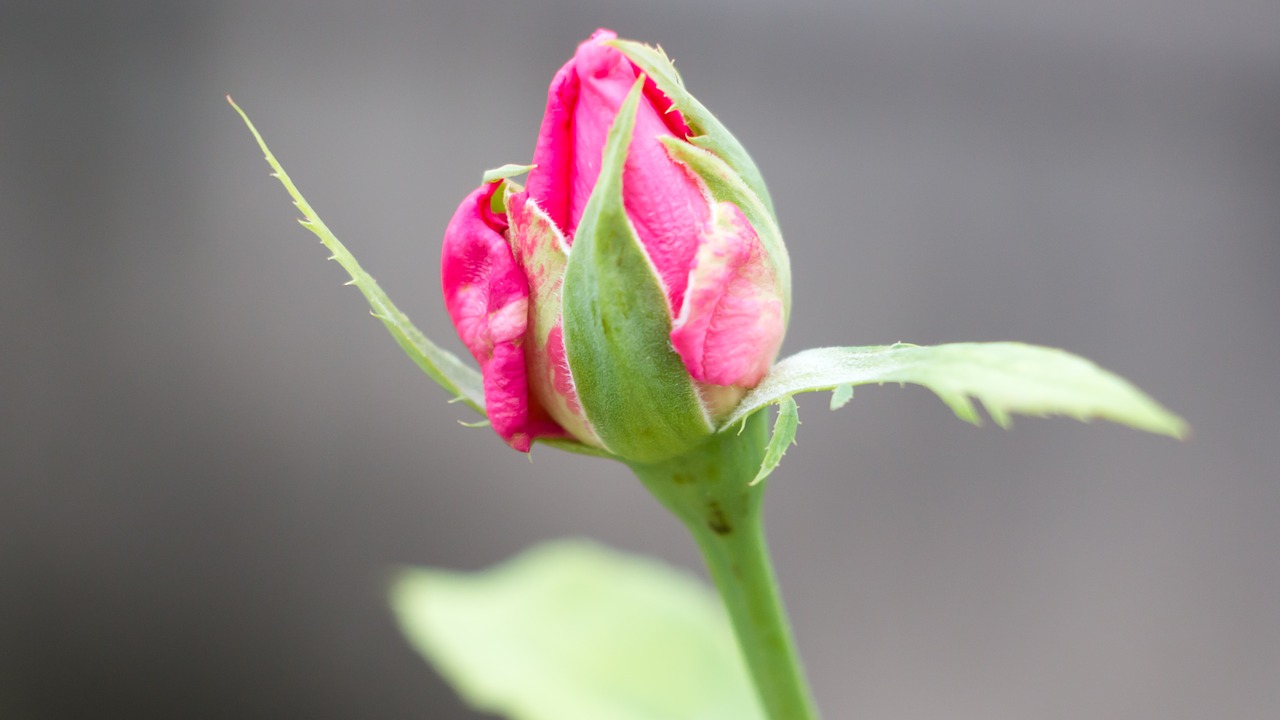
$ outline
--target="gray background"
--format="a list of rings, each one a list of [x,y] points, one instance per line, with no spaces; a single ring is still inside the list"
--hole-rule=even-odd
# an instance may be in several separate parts
[[[769,181],[795,263],[795,312],[784,352],[820,345],[1015,339],[1067,347],[1129,377],[1192,421],[1196,436],[1184,444],[1112,426],[1022,418],[1010,432],[964,425],[923,389],[867,388],[835,416],[818,396],[803,401],[800,439],[771,486],[767,524],[815,691],[828,718],[1277,718],[1280,702],[1280,6],[1274,0],[1021,2],[581,2],[0,4],[0,288],[4,372],[0,374],[0,716],[16,718],[474,718],[401,640],[382,601],[384,572],[395,563],[481,568],[541,539],[582,534],[696,569],[692,546],[620,466],[543,450],[530,462],[477,429],[397,349],[294,214],[223,95],[229,92],[249,111],[314,206],[422,328],[459,350],[439,299],[436,262],[441,228],[484,169],[530,158],[548,81],[576,44],[600,24],[669,49],[691,88],[749,146]]]

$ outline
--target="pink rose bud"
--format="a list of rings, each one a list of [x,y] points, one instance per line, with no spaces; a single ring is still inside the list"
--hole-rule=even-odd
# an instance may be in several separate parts
[[[494,430],[512,447],[525,452],[538,437],[572,440],[635,462],[656,462],[681,453],[704,441],[768,371],[781,345],[789,312],[790,268],[770,200],[756,167],[732,135],[687,91],[662,51],[618,39],[611,31],[597,30],[553,79],[531,169],[511,166],[487,174],[480,188],[463,201],[445,233],[441,274],[447,308],[465,345],[482,366],[486,408]],[[508,179],[529,169],[527,189]]]

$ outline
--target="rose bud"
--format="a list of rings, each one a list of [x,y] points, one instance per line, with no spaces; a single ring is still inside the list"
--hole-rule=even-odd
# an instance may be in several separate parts
[[[790,305],[790,266],[759,170],[734,138],[686,89],[662,51],[618,39],[603,29],[584,42],[553,80],[531,167],[508,166],[486,174],[483,184],[462,202],[446,230],[442,258],[442,281],[447,308],[464,344],[482,366],[486,410],[493,428],[509,445],[524,452],[539,438],[579,443],[636,463],[657,462],[683,453],[706,440],[768,371],[782,343]],[[526,189],[510,180],[528,170]]]

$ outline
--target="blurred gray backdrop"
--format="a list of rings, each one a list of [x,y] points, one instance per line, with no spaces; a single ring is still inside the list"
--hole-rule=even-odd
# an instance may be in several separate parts
[[[13,2],[0,3],[0,348],[0,714],[7,718],[475,718],[401,639],[383,602],[387,569],[400,563],[480,568],[538,540],[581,534],[698,569],[692,545],[620,466],[543,450],[529,460],[455,421],[469,418],[403,356],[296,216],[224,94],[241,102],[320,214],[423,329],[460,351],[439,299],[437,260],[441,228],[484,169],[530,158],[550,76],[597,25],[666,47],[694,92],[747,144],[770,182],[795,266],[795,312],[784,353],[818,345],[1015,339],[1066,347],[1125,375],[1192,421],[1196,434],[1185,444],[1107,425],[1020,418],[1011,432],[965,425],[921,388],[865,388],[837,415],[820,396],[803,401],[800,439],[772,483],[767,518],[783,585],[820,704],[828,718],[1270,719],[1280,716],[1280,3],[1269,0],[746,2]]]

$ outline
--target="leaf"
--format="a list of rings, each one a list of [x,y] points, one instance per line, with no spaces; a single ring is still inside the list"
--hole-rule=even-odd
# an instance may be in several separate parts
[[[561,541],[537,546],[498,566],[475,574],[435,570],[406,570],[393,582],[391,601],[405,635],[474,708],[519,720],[759,720],[763,719],[725,614],[712,591],[693,577],[651,559],[616,552],[587,541]]]
[[[631,462],[652,463],[680,454],[710,435],[713,430],[690,375],[671,344],[671,318],[665,291],[628,218],[623,203],[622,169],[630,144],[642,82],[638,79],[614,120],[603,153],[601,170],[577,229],[567,265],[562,292],[564,345],[579,399],[589,422],[609,451]]]
[[[262,137],[244,111],[228,95],[227,100],[242,118],[263,152],[265,158],[303,216],[299,223],[315,234],[332,254],[331,259],[336,260],[347,272],[352,279],[346,284],[356,286],[368,301],[373,316],[381,320],[398,344],[425,373],[447,391],[481,414],[485,416],[482,380],[478,372],[465,364],[456,356],[433,343],[398,309],[370,275],[364,271],[355,258],[326,226],[303,197],[269,149]],[[493,172],[509,171],[512,165]]]
[[[995,422],[1006,428],[1013,413],[1038,416],[1063,415],[1082,420],[1099,418],[1182,439],[1188,431],[1186,423],[1125,380],[1080,357],[1061,350],[1013,342],[959,343],[928,347],[903,344],[873,347],[820,348],[803,351],[778,363],[723,424],[726,428],[755,410],[790,394],[857,385],[891,382],[920,384],[930,389],[961,418],[978,425],[981,420],[969,398],[980,400]]]
[[[829,408],[833,411],[840,409],[853,399],[854,393],[852,385],[846,384],[836,386],[833,390]]]
[[[753,486],[761,482],[769,476],[778,465],[789,447],[793,444],[798,427],[798,407],[792,396],[788,395],[782,397],[779,401],[778,414],[774,424],[772,435],[759,471],[749,484]]]

